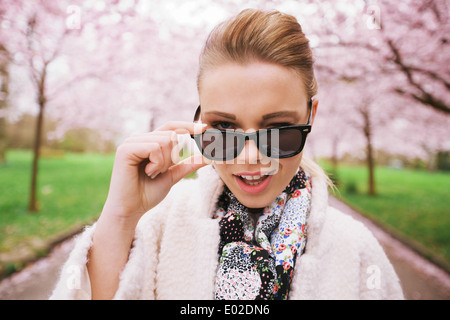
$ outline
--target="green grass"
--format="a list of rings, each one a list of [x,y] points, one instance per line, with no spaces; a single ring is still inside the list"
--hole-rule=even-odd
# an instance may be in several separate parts
[[[16,251],[27,246],[32,247],[43,240],[50,238],[87,223],[92,223],[99,215],[106,199],[113,162],[113,155],[85,154],[67,153],[61,157],[40,159],[38,178],[38,196],[40,212],[36,213],[28,213],[28,206],[32,155],[30,151],[14,150],[7,153],[7,162],[0,165],[0,253]]]
[[[35,248],[41,242],[79,226],[93,222],[99,215],[106,199],[114,157],[113,155],[67,153],[62,157],[42,158],[39,164],[38,193],[40,212],[33,214],[27,213],[32,155],[30,151],[14,150],[7,153],[7,163],[0,165],[0,253],[13,252],[25,247]],[[353,167],[341,165],[338,169],[339,190],[337,194],[353,207],[377,221],[393,228],[402,235],[420,244],[450,263],[450,220],[448,198],[450,187],[450,174],[442,172],[431,173],[426,171],[376,167],[376,179],[378,195],[374,197],[367,196],[367,170],[363,167]],[[327,168],[326,164],[322,163],[323,167]]]
[[[377,195],[373,197],[367,194],[368,173],[366,167],[354,167],[341,165],[337,170],[338,188],[336,195],[356,209],[383,224],[392,227],[402,235],[425,248],[450,264],[450,215],[449,208],[450,172],[430,172],[422,170],[398,169],[383,167],[377,167],[375,173]]]

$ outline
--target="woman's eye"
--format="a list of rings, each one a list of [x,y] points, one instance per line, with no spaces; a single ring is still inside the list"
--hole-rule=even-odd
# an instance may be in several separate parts
[[[221,130],[225,130],[230,129],[232,128],[232,124],[228,122],[217,122],[216,124],[215,122],[212,126],[217,129]]]

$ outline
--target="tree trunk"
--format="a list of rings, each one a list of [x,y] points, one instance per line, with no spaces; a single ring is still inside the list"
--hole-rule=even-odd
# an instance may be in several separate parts
[[[332,141],[332,155],[331,159],[334,172],[337,173],[339,157],[338,159],[338,145],[339,139],[336,137],[334,137]]]
[[[0,44],[0,112],[5,111],[7,107],[7,101],[9,93],[9,82],[8,59],[8,53],[4,47],[4,46]],[[0,114],[0,163],[6,162],[6,151],[8,143],[7,144],[6,129],[6,114]]]
[[[7,143],[6,138],[7,140],[6,133],[6,118],[2,116],[0,116],[0,163],[2,163],[6,162],[6,155]],[[2,108],[1,106],[0,109]]]
[[[372,196],[376,196],[375,178],[374,174],[375,168],[375,164],[373,148],[372,141],[372,131],[370,115],[367,106],[365,106],[360,110],[363,117],[364,121],[363,129],[367,144],[366,155],[366,161],[369,173],[368,186],[368,194]]]
[[[368,191],[369,195],[374,196],[376,195],[375,183],[375,179],[374,175],[375,165],[371,140],[370,134],[368,137],[367,135],[367,163],[369,172]]]
[[[29,212],[39,212],[37,197],[37,186],[38,166],[40,151],[41,140],[43,124],[44,116],[44,112],[45,104],[39,106],[39,113],[36,126],[36,132],[34,145],[33,150],[32,174],[31,181],[30,193],[29,208]]]
[[[34,213],[39,211],[37,196],[37,187],[38,169],[38,165],[40,154],[40,150],[44,118],[45,104],[46,106],[45,90],[46,68],[44,68],[38,85],[39,97],[38,96],[39,112],[36,127],[35,141],[34,143],[33,154],[32,173],[30,191],[29,212]]]

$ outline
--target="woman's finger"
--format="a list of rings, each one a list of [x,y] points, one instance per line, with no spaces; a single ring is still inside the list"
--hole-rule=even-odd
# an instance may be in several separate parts
[[[139,143],[134,142],[132,143],[125,143],[119,146],[116,153],[116,158],[123,160],[130,165],[136,165],[140,163],[144,160],[149,158],[150,154],[155,151],[160,149],[160,144],[155,142]]]
[[[150,153],[148,158],[150,162],[145,166],[145,171],[146,175],[152,178],[158,174],[163,170],[165,164],[165,160],[161,149],[161,145],[160,147],[154,150]]]
[[[177,141],[175,141],[171,140],[170,142],[161,146],[161,150],[164,161],[161,171],[163,173],[167,171],[169,167],[170,167],[176,163],[177,159],[173,157],[174,151],[179,149],[177,147],[176,149]]]
[[[202,155],[194,155],[169,168],[169,172],[171,173],[172,177],[172,184],[174,184],[189,174],[194,172],[202,167],[207,165],[208,163]]]
[[[179,134],[198,134],[203,132],[206,128],[206,124],[197,123],[180,121],[169,121],[162,126],[155,130],[158,131],[174,131]]]
[[[176,140],[176,133],[173,131],[161,131],[157,132],[150,132],[131,136],[126,139],[125,139],[124,143],[141,142],[167,142],[172,139]]]
[[[131,137],[126,140],[125,144],[133,144],[142,143],[140,144],[157,143],[160,150],[154,151],[153,157],[150,154],[149,159],[150,163],[146,165],[145,169],[146,175],[155,173],[164,172],[172,165],[179,161],[179,150],[177,146],[178,142],[175,132],[171,131],[164,131],[166,132],[156,133],[150,133]]]

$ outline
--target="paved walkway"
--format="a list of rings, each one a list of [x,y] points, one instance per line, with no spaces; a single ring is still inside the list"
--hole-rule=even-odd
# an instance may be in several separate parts
[[[346,205],[330,196],[330,205],[346,213],[363,222],[372,232],[379,241],[396,270],[402,284],[406,299],[411,300],[450,300],[450,275],[423,258],[370,221],[356,212]],[[0,300],[34,300],[47,299],[51,293],[58,277],[60,267],[67,258],[73,246],[73,240],[68,240],[54,249],[48,257],[44,258],[29,266],[20,272],[0,282]]]
[[[393,237],[375,224],[370,220],[362,216],[345,204],[330,196],[329,203],[332,206],[352,216],[356,219],[363,222],[371,231],[378,240],[384,249],[386,254],[393,265],[401,282],[406,300],[450,300],[450,275],[412,250],[401,242]]]
[[[49,255],[28,266],[20,272],[16,273],[0,282],[0,300],[44,300],[48,299],[56,283],[61,267],[68,257],[73,247],[74,243],[73,239],[70,239],[55,247]]]

